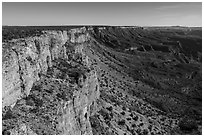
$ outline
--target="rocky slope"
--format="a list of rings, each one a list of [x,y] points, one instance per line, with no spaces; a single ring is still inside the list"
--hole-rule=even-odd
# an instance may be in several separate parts
[[[3,132],[7,132],[11,134],[92,134],[89,118],[97,109],[96,102],[100,95],[99,90],[98,79],[95,71],[89,64],[88,57],[83,53],[84,43],[89,41],[89,35],[85,32],[85,28],[73,29],[69,31],[48,31],[39,37],[32,37],[24,39],[20,39],[14,40],[8,43],[4,43],[3,68],[3,88],[2,99],[5,113],[3,116]]]
[[[202,39],[198,28],[191,29],[187,28],[150,28],[128,27],[83,27],[69,30],[65,29],[61,30],[43,30],[39,36],[32,36],[27,38],[15,39],[3,42],[3,64],[2,68],[3,72],[2,96],[3,108],[3,134],[112,134],[129,135],[142,134],[201,134],[202,125],[201,121],[202,109],[201,62],[202,55],[201,48]]]

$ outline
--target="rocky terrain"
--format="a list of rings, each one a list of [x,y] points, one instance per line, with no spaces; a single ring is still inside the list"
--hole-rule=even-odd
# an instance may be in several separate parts
[[[137,135],[180,134],[202,134],[202,28],[172,27],[135,27],[87,26],[85,27],[50,27],[46,28],[38,27],[25,27],[15,28],[3,27],[2,64],[2,130],[2,134],[7,135],[57,135],[61,134],[100,135]]]

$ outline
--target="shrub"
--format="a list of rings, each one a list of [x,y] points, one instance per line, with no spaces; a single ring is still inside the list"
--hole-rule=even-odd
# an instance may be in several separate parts
[[[6,130],[3,130],[2,133],[2,135],[10,135],[11,134],[10,131]]]
[[[179,128],[183,131],[190,131],[195,130],[199,127],[198,126],[195,120],[192,119],[187,117],[185,117],[179,121]]]
[[[133,117],[133,120],[137,121],[138,120],[138,116],[134,116],[136,117]]]
[[[118,125],[125,125],[125,120],[124,119],[119,121],[118,120]]]
[[[147,135],[148,134],[148,130],[146,129],[143,130],[143,135]]]
[[[113,109],[111,105],[110,107],[105,108],[110,111],[114,110]]]
[[[136,124],[132,124],[133,129],[135,126],[136,128]]]
[[[121,112],[122,115],[126,115],[125,114],[124,110],[123,112]]]
[[[128,117],[129,118],[126,118],[128,121],[132,119]]]
[[[12,111],[10,110],[8,110],[5,114],[5,116],[4,114],[2,120],[12,119],[13,117]]]
[[[126,111],[126,107],[123,106],[122,108],[125,112]]]

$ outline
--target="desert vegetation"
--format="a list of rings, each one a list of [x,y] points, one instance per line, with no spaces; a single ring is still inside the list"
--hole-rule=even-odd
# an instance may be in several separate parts
[[[202,134],[202,66],[202,32],[201,28],[176,27],[151,27],[109,26],[86,26],[85,34],[89,36],[87,41],[82,43],[72,43],[68,41],[63,45],[66,49],[67,58],[60,58],[52,60],[52,66],[48,68],[46,74],[40,74],[40,79],[34,83],[29,95],[24,97],[17,102],[13,108],[7,106],[3,108],[3,134],[9,134],[18,127],[19,123],[23,123],[29,125],[29,130],[37,134],[61,134],[60,130],[56,128],[59,122],[57,119],[63,114],[57,109],[62,107],[60,103],[65,102],[74,101],[73,97],[77,97],[73,95],[74,91],[82,91],[87,88],[91,88],[93,83],[89,83],[85,86],[83,81],[91,76],[87,75],[94,70],[97,76],[98,84],[95,91],[99,88],[100,94],[99,98],[89,107],[86,107],[87,113],[82,117],[78,118],[76,123],[83,124],[83,118],[90,122],[91,129],[90,133],[97,135],[148,135],[171,134]],[[56,30],[60,31],[69,30],[75,26],[35,27],[15,27],[3,26],[3,37],[4,47],[12,43],[14,39],[31,37],[42,35],[44,31]],[[30,63],[36,63],[30,56],[25,59]],[[40,54],[40,43],[36,42],[38,51]],[[58,44],[54,41],[51,46],[55,47]],[[86,93],[86,95],[91,100],[92,96]],[[80,33],[75,36],[78,37],[84,34]],[[76,50],[76,46],[83,47]],[[84,96],[79,100],[83,102]],[[83,63],[88,61],[88,65]],[[82,115],[81,110],[78,115]]]

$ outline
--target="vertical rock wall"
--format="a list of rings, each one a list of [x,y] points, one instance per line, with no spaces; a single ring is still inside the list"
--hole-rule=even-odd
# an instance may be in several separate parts
[[[3,64],[2,68],[3,72],[2,95],[2,99],[3,107],[8,106],[15,105],[16,101],[24,97],[28,96],[32,87],[35,82],[40,80],[42,76],[47,74],[48,68],[51,68],[54,60],[60,59],[69,60],[69,55],[75,56],[79,54],[82,58],[81,59],[81,64],[88,68],[90,67],[87,56],[83,53],[84,43],[89,41],[89,35],[84,27],[79,29],[73,29],[69,31],[45,31],[44,34],[38,37],[30,37],[30,38],[14,40],[9,43],[5,43],[4,47],[8,47],[7,49],[3,49]],[[87,73],[79,78],[78,83],[82,86],[77,90],[73,91],[73,100],[68,101],[61,105],[59,109],[62,113],[62,117],[59,117],[59,122],[58,129],[62,131],[62,134],[92,134],[91,125],[90,127],[89,117],[92,112],[90,112],[90,107],[94,108],[95,101],[99,98],[99,88],[97,76],[94,70],[92,70]],[[70,52],[70,49],[73,49],[73,52]],[[16,134],[19,133],[15,131]]]

